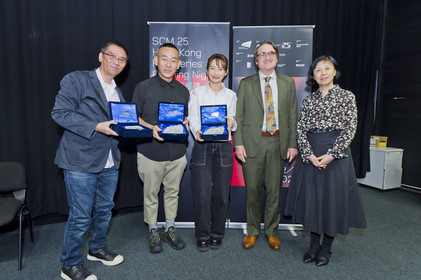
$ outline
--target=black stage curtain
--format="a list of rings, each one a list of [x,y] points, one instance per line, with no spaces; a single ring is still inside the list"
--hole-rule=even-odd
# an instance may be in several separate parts
[[[180,1],[158,0],[150,1],[118,0],[41,0],[27,1],[5,0],[0,2],[0,64],[2,68],[0,75],[0,123],[1,127],[0,146],[0,161],[21,161],[26,167],[28,175],[28,203],[34,218],[53,213],[66,215],[68,210],[62,173],[53,163],[57,146],[63,130],[52,120],[50,115],[61,78],[69,72],[76,70],[87,70],[97,68],[100,43],[109,39],[121,40],[129,48],[129,64],[117,80],[126,98],[130,102],[135,85],[148,77],[148,21],[219,22],[231,22],[231,26],[274,25],[316,25],[314,32],[314,57],[324,54],[330,54],[336,58],[341,68],[342,77],[340,81],[341,86],[352,91],[356,95],[359,111],[359,128],[352,146],[357,175],[364,175],[368,165],[368,141],[373,125],[373,105],[376,71],[378,64],[382,12],[382,1],[357,0],[353,1],[339,0],[314,1],[310,0],[282,1],[222,0],[204,1],[184,0]],[[122,140],[121,145],[123,156],[118,190],[116,196],[116,210],[141,206],[143,202],[142,184],[137,175],[135,144],[130,140]]]
[[[421,188],[421,175],[419,165],[419,160],[421,153],[421,116],[420,112],[421,98],[419,91],[421,84],[421,70],[420,66],[421,58],[421,39],[419,35],[421,28],[421,1],[417,0],[400,1],[396,0],[388,0],[388,8],[384,49],[384,60],[381,77],[382,85],[380,100],[378,104],[376,130],[379,135],[388,136],[388,147],[404,148],[403,164],[404,168],[402,182],[407,185]]]

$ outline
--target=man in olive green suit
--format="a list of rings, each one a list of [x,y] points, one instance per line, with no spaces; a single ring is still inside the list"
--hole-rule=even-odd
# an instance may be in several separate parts
[[[269,246],[274,250],[280,250],[280,242],[277,236],[277,230],[280,217],[280,198],[284,166],[287,160],[292,161],[298,153],[296,139],[297,107],[295,83],[292,78],[275,72],[278,61],[279,51],[272,41],[263,41],[256,49],[254,56],[256,66],[259,70],[258,73],[240,80],[236,113],[237,129],[234,135],[235,154],[242,163],[247,195],[247,235],[243,241],[243,247],[247,249],[253,247],[260,231],[261,211],[261,190],[264,185],[266,193],[265,220],[264,218],[265,232]]]

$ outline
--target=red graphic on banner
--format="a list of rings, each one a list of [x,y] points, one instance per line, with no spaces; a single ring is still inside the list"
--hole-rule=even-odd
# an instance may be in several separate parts
[[[183,75],[174,75],[174,78],[179,82],[185,86],[185,76]]]
[[[208,79],[207,75],[193,75],[193,89],[200,86],[206,85],[208,83]]]
[[[231,186],[245,186],[245,182],[244,180],[242,166],[241,164],[238,160],[235,155],[234,148],[233,149],[233,168],[232,175]],[[232,140],[232,144],[233,146],[233,142]]]

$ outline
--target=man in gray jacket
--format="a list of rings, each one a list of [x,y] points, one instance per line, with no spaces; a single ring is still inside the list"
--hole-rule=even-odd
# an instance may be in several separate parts
[[[84,234],[91,226],[91,237],[89,241],[89,251],[87,258],[92,261],[100,261],[104,264],[110,266],[116,265],[124,261],[122,256],[107,249],[107,238],[106,234],[111,216],[111,210],[114,206],[113,198],[116,190],[121,156],[118,146],[117,134],[109,126],[116,123],[110,119],[109,107],[108,102],[113,101],[125,102],[121,92],[117,87],[114,78],[125,68],[127,61],[127,50],[119,41],[107,41],[102,46],[98,56],[100,66],[96,70],[88,71],[75,71],[65,76],[60,83],[61,87],[51,113],[53,119],[65,129],[56,153],[55,163],[63,170],[68,203],[70,208],[69,215],[64,235],[63,250],[61,258],[63,265],[61,277],[68,280],[81,279],[94,280],[98,278],[83,266],[82,248],[84,243]]]

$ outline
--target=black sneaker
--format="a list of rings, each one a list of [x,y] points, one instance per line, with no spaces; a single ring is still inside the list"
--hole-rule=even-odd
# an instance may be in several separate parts
[[[124,260],[123,256],[120,255],[116,253],[114,253],[110,251],[105,247],[97,252],[98,253],[93,253],[90,249],[87,256],[88,261],[89,260],[94,261],[100,261],[105,265],[110,266],[114,266],[120,264]]]
[[[185,243],[178,234],[176,230],[172,225],[171,228],[170,226],[167,232],[165,232],[161,233],[162,237],[162,240],[170,245],[173,249],[180,250],[184,248],[185,247]]]
[[[214,250],[221,248],[222,244],[222,238],[215,238],[211,237],[209,244],[209,247]]]
[[[160,253],[162,250],[162,243],[160,238],[160,234],[158,232],[156,228],[152,228],[149,234],[149,251],[152,253]]]
[[[201,252],[205,252],[208,251],[209,247],[209,240],[196,240],[196,246],[197,250]]]
[[[67,267],[63,266],[61,272],[61,276],[63,279],[70,280],[97,280],[97,277],[86,269],[82,263],[79,264],[74,266]]]

